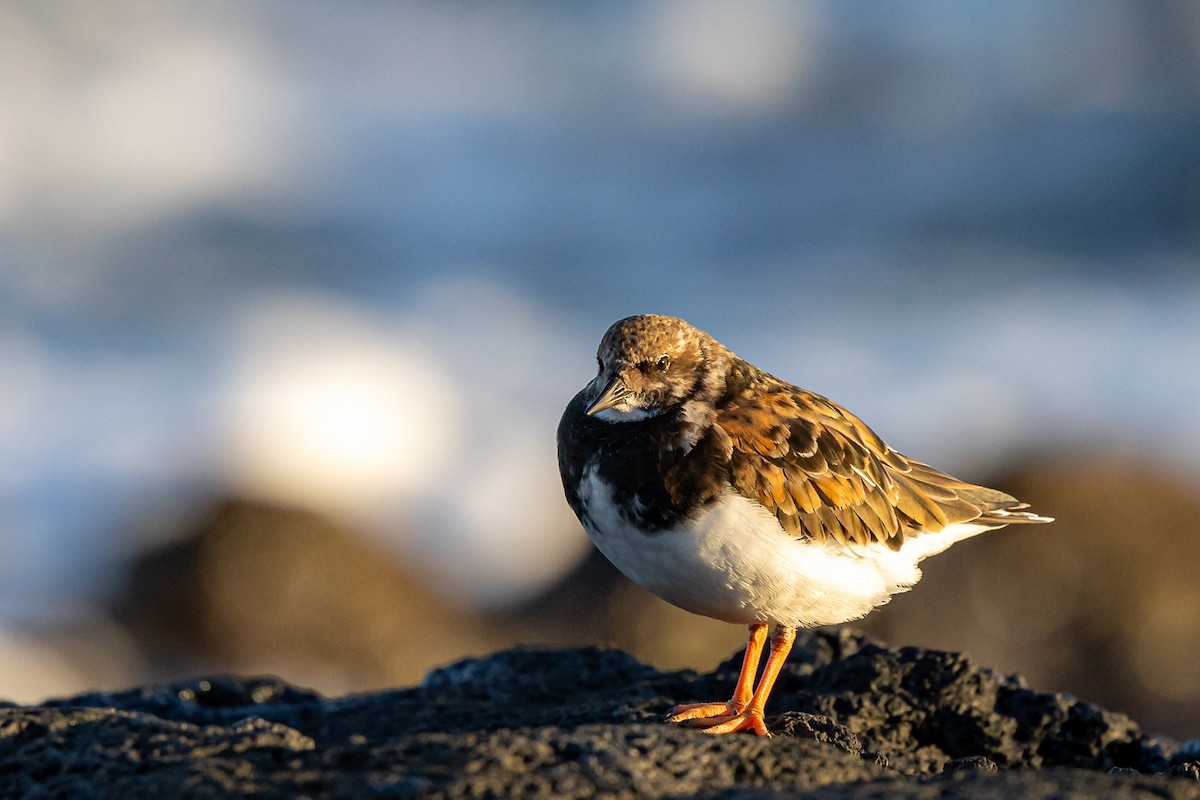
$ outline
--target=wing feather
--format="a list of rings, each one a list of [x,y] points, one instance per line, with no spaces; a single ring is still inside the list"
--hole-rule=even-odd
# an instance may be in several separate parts
[[[1015,499],[999,491],[966,483],[895,452],[858,418],[827,399],[777,380],[745,364],[734,376],[744,382],[743,390],[732,392],[717,406],[716,425],[732,444],[728,454],[732,488],[772,511],[789,534],[851,546],[881,543],[898,550],[912,536],[939,531],[951,524],[979,519],[982,524],[1005,524],[1000,520],[1037,521],[1036,515],[1016,511],[1022,506]]]

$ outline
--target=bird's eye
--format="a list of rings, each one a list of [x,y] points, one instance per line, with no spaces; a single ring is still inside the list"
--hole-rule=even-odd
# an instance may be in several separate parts
[[[656,365],[659,371],[665,371],[668,369],[670,362],[669,356],[664,355],[659,358]]]

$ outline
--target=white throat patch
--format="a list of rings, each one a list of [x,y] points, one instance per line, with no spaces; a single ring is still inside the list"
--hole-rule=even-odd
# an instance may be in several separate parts
[[[609,423],[631,422],[643,420],[654,416],[654,413],[642,408],[631,407],[624,411],[615,407],[602,410],[593,415],[593,418]]]

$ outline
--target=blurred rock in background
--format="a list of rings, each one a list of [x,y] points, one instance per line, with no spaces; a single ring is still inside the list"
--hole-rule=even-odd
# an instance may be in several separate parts
[[[489,636],[480,618],[426,587],[423,581],[387,554],[349,531],[313,513],[230,500],[182,541],[138,558],[113,614],[130,628],[165,675],[214,671],[247,674],[285,674],[330,693],[416,683],[430,667],[467,655],[490,652],[500,639]]]

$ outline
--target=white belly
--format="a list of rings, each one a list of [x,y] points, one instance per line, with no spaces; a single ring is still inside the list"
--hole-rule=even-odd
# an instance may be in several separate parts
[[[686,610],[733,623],[750,624],[763,622],[802,627],[835,624],[859,618],[919,581],[921,574],[916,562],[964,537],[986,530],[983,526],[963,525],[913,539],[898,552],[881,545],[849,548],[833,543],[818,544],[786,534],[774,516],[759,504],[731,491],[695,518],[653,533],[642,533],[622,518],[612,500],[612,490],[589,469],[579,490],[587,511],[585,527],[598,548],[626,576],[663,599]]]

